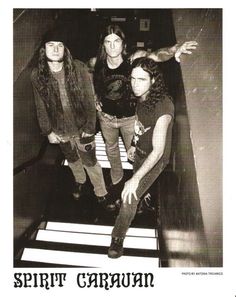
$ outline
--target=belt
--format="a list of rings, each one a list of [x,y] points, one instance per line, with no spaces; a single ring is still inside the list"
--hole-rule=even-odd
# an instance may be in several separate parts
[[[135,114],[128,115],[124,115],[110,114],[107,113],[102,111],[102,113],[105,117],[113,119],[111,118],[115,118],[120,119],[124,118],[131,117],[135,116]]]

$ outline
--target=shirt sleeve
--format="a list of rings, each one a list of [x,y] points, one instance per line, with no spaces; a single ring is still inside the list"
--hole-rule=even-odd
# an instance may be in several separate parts
[[[171,97],[166,96],[163,100],[158,113],[158,118],[164,115],[170,115],[174,120],[174,105],[171,99],[169,98]]]
[[[80,82],[83,93],[82,104],[86,113],[87,119],[86,123],[85,124],[82,128],[82,130],[86,133],[91,134],[95,134],[96,118],[95,95],[94,88],[91,75],[88,70],[87,66],[85,64],[81,63],[79,70],[80,77],[78,77],[78,81]]]

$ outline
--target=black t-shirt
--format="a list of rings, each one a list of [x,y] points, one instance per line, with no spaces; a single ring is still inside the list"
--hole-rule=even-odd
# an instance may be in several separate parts
[[[146,108],[143,103],[138,102],[137,108],[135,124],[135,132],[134,141],[136,144],[136,153],[142,158],[146,158],[151,152],[153,148],[152,143],[153,131],[155,127],[157,121],[161,116],[166,114],[171,115],[172,119],[168,127],[164,152],[162,158],[168,162],[171,149],[172,129],[174,114],[174,107],[173,103],[167,95],[163,100],[160,100],[149,112]]]
[[[95,90],[99,98],[102,103],[102,111],[108,114],[117,116],[119,118],[133,116],[135,113],[136,99],[131,98],[131,90],[129,78],[131,69],[131,66],[126,59],[117,68],[113,69],[109,68],[106,61],[98,66],[94,74],[94,78]]]

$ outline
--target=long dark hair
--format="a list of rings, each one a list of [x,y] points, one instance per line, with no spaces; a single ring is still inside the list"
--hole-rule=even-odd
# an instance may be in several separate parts
[[[158,102],[162,100],[166,97],[167,97],[172,100],[172,98],[168,93],[168,91],[165,85],[162,73],[159,67],[158,63],[151,59],[146,57],[142,57],[134,60],[132,64],[132,68],[131,71],[135,68],[140,67],[146,72],[148,73],[152,81],[154,78],[154,82],[150,87],[149,91],[147,95],[147,100],[146,100],[142,103],[146,108],[148,110],[152,110]]]
[[[123,48],[122,55],[125,56],[127,55],[126,48],[126,39],[124,31],[123,31],[119,25],[115,24],[111,24],[107,26],[106,26],[102,32],[101,31],[99,43],[99,47],[97,55],[97,63],[104,62],[106,59],[107,55],[105,51],[104,45],[104,41],[105,37],[111,34],[115,34],[120,37],[123,43]]]
[[[65,73],[65,83],[67,91],[68,91],[73,104],[76,106],[78,102],[81,97],[82,90],[79,88],[77,78],[75,67],[71,54],[67,47],[65,47],[64,50],[63,65]],[[50,91],[51,89],[55,94],[55,90],[52,87],[52,77],[47,60],[46,54],[45,47],[41,47],[39,51],[38,65],[37,78],[37,86],[38,84],[40,94],[45,102],[48,103]]]

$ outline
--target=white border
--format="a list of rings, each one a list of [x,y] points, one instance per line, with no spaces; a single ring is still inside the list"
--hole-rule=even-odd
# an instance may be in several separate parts
[[[11,294],[19,296],[38,296],[50,294],[54,296],[63,296],[67,293],[86,296],[94,294],[103,296],[107,294],[114,296],[124,294],[148,294],[152,296],[221,296],[236,296],[235,273],[235,255],[236,251],[235,238],[235,219],[236,207],[235,202],[236,198],[234,186],[235,182],[235,153],[236,149],[235,142],[235,88],[235,30],[236,26],[235,21],[236,17],[233,2],[219,1],[191,1],[191,6],[189,1],[167,1],[160,3],[153,1],[138,2],[118,1],[117,6],[113,2],[113,8],[155,8],[223,8],[224,22],[223,38],[224,52],[224,156],[224,260],[223,277],[203,276],[195,277],[180,275],[184,271],[195,271],[199,269],[161,269],[156,274],[156,286],[146,291],[131,288],[107,291],[100,289],[91,289],[82,291],[76,285],[76,275],[80,270],[63,269],[63,272],[68,272],[68,279],[66,287],[48,290],[42,289],[13,289],[13,273],[19,269],[13,269],[12,257],[13,253],[12,245],[13,231],[12,233],[13,211],[12,198],[13,193],[12,188],[12,153],[13,149],[12,100],[13,96],[12,87],[13,52],[12,47],[12,8],[19,8],[86,8],[90,7],[107,8],[112,8],[111,4],[106,1],[51,1],[47,0],[35,1],[18,1],[0,2],[0,36],[1,40],[0,53],[2,70],[0,80],[0,142],[2,164],[1,177],[2,201],[0,213],[1,239],[0,249],[1,261],[1,270],[0,281],[2,294],[6,295]],[[34,269],[20,269],[21,272],[39,271],[44,272],[55,272],[61,269]],[[221,269],[200,269],[202,271],[218,271]]]

